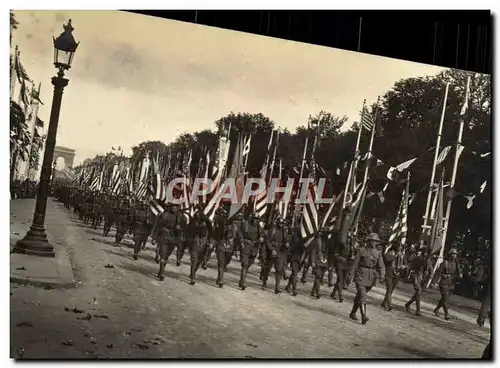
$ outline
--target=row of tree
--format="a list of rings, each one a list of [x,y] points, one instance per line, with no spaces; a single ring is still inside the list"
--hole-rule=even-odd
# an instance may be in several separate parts
[[[415,241],[419,235],[426,202],[437,132],[442,110],[446,83],[451,83],[447,100],[441,148],[452,145],[456,142],[460,110],[465,97],[466,78],[471,74],[463,71],[449,70],[435,76],[404,79],[397,82],[379,101],[383,136],[376,138],[372,152],[377,160],[370,177],[370,192],[383,194],[372,196],[366,200],[364,214],[367,219],[380,218],[394,220],[400,200],[403,185],[393,182],[385,189],[388,169],[414,157],[420,158],[411,166],[410,192],[415,196],[408,213],[409,239]],[[471,76],[471,92],[463,141],[465,148],[460,160],[454,204],[450,221],[448,239],[458,242],[470,250],[476,250],[489,244],[491,229],[491,206],[489,184],[483,193],[479,195],[479,188],[484,181],[490,182],[491,165],[490,156],[484,157],[480,155],[490,151],[491,127],[491,93],[490,76],[475,74]],[[252,144],[247,167],[250,176],[258,174],[264,160],[271,131],[278,128],[275,122],[262,114],[231,113],[215,122],[216,132],[208,129],[192,134],[182,134],[172,143],[167,145],[160,141],[143,142],[132,148],[132,156],[126,158],[114,151],[86,161],[84,165],[100,160],[129,160],[133,165],[138,163],[148,151],[154,157],[166,158],[169,154],[174,158],[192,150],[192,171],[197,173],[197,166],[207,149],[215,151],[221,128],[231,126],[231,141],[235,142],[239,130],[253,135]],[[347,171],[344,163],[352,161],[359,123],[355,121],[348,130],[343,129],[349,119],[322,111],[309,118],[307,124],[297,128],[294,133],[281,128],[277,156],[289,170],[301,163],[305,138],[312,131],[318,132],[319,139],[316,151],[316,161],[329,181],[331,190],[338,195],[345,183]],[[448,181],[451,174],[452,153],[444,164]],[[477,194],[472,208],[467,209],[465,195]],[[363,134],[361,138],[362,152],[366,152],[370,134]]]

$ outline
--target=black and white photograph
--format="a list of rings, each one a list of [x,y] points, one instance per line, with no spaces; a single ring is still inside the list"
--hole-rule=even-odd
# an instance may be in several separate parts
[[[42,359],[399,359],[491,359],[490,303],[492,266],[492,84],[490,75],[126,12],[106,10],[10,10],[10,358],[17,360]]]

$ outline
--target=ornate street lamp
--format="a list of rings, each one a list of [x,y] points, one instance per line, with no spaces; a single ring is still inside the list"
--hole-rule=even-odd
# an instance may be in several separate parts
[[[50,118],[43,161],[38,190],[33,222],[30,229],[26,235],[22,240],[18,241],[13,250],[13,253],[22,253],[32,255],[51,257],[55,257],[54,247],[48,241],[44,226],[48,193],[49,189],[52,171],[52,166],[61,104],[64,87],[69,83],[68,79],[64,78],[64,72],[70,68],[73,60],[74,54],[79,44],[75,40],[72,34],[74,29],[70,19],[67,24],[63,26],[64,30],[58,38],[53,40],[54,44],[54,65],[58,70],[57,76],[52,78],[52,82],[54,89]]]

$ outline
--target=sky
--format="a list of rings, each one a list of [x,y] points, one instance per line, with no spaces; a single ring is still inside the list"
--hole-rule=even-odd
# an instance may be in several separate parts
[[[12,44],[19,46],[22,62],[31,78],[42,83],[40,118],[48,124],[53,90],[49,80],[56,73],[53,63],[53,41],[63,30],[62,25],[71,17],[76,40],[81,42],[75,55],[72,68],[66,73],[69,83],[64,92],[57,136],[57,145],[76,149],[75,165],[90,157],[110,151],[112,146],[121,146],[128,155],[132,146],[147,140],[158,140],[169,143],[182,133],[214,128],[214,121],[231,112],[263,113],[279,126],[294,131],[296,127],[305,124],[309,116],[324,110],[341,117],[345,115],[349,118],[348,126],[358,119],[363,99],[372,104],[401,78],[435,75],[446,68],[243,33],[216,28],[117,11],[14,11],[19,28],[14,31]]]

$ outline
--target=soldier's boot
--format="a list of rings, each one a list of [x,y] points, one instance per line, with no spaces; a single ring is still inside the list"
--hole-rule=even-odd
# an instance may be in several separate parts
[[[218,276],[217,278],[216,283],[221,289],[223,286],[223,285],[224,279],[223,281],[224,273],[224,266],[222,265],[218,265]]]
[[[384,310],[389,310],[388,305],[388,300],[387,291],[386,294],[384,297],[382,304],[381,303],[381,308],[386,309]]]
[[[351,311],[349,315],[349,318],[357,321],[358,319],[356,315],[357,311],[359,307],[358,302],[355,300]]]
[[[410,300],[406,303],[405,304],[405,311],[407,312],[411,311],[410,310],[411,305],[416,299],[415,293]]]
[[[433,311],[435,315],[435,316],[439,316],[439,310],[442,306],[442,301],[441,299],[438,303],[438,304],[434,310]]]
[[[160,246],[157,242],[155,250],[155,257],[154,259],[155,263],[159,263],[160,259]]]
[[[294,277],[290,276],[288,280],[287,287],[286,285],[285,290],[287,293],[291,293],[292,282],[292,278]]]
[[[338,289],[339,303],[342,303],[344,299],[343,298],[343,291],[342,289]]]
[[[184,255],[185,250],[185,246],[183,245],[177,247],[177,251],[176,255],[177,255],[176,263],[177,267],[181,266],[181,261]]]
[[[136,240],[134,246],[134,250],[133,259],[136,260],[138,259],[138,255],[140,251],[141,247],[141,242],[138,240]]]
[[[261,271],[262,275],[262,279],[261,277],[262,283],[262,289],[267,289],[267,283],[270,271],[267,266],[263,266]]]
[[[367,316],[366,304],[364,304],[360,306],[361,314],[361,322],[363,325],[367,323],[369,320],[369,318]]]
[[[328,287],[330,287],[334,286],[333,281],[333,272],[332,268],[329,268],[328,271]]]
[[[304,285],[307,281],[307,275],[309,267],[308,266],[304,266],[303,272],[302,274],[301,281]]]
[[[190,285],[195,285],[195,277],[197,269],[199,264],[197,259],[193,259],[191,260],[190,277]]]
[[[390,292],[387,296],[387,310],[390,311],[392,310],[392,296]]]
[[[330,295],[331,298],[335,300],[337,300],[336,294],[338,289],[336,284],[335,286],[334,284],[334,287],[331,294]]]
[[[320,290],[321,280],[319,277],[315,277],[314,283],[313,286],[311,293],[311,296],[317,298],[315,299],[320,299]]]
[[[444,314],[444,318],[445,320],[449,320],[452,318],[449,315],[449,313],[447,305],[443,305]]]
[[[158,275],[158,279],[161,281],[164,281],[164,272],[167,262],[167,260],[163,258],[160,261],[159,271]]]
[[[244,266],[242,266],[240,279],[239,286],[242,290],[245,290],[247,287],[246,280],[248,269],[248,267]]]
[[[282,276],[283,275],[279,272],[276,272],[275,275],[275,294],[278,294],[282,292],[280,288],[280,283]]]

